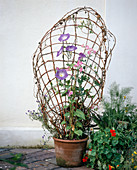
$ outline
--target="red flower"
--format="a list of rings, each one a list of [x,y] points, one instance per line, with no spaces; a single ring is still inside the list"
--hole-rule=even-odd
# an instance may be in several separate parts
[[[116,131],[111,129],[110,132],[110,133],[114,133]]]
[[[116,133],[112,133],[110,134],[114,137],[116,137]]]
[[[111,136],[116,137],[116,135],[115,130],[110,129],[112,130],[110,130]]]
[[[109,170],[112,170],[111,165],[109,165]]]
[[[83,158],[82,160],[83,162],[87,162],[87,159]]]
[[[89,151],[92,151],[92,149],[89,149]]]
[[[82,160],[83,162],[87,162],[88,157],[86,155]]]

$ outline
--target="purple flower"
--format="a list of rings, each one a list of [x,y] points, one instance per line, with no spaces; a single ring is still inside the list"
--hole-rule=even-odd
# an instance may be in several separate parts
[[[59,71],[58,69],[55,75],[56,77],[57,78],[61,80],[67,79],[66,78],[68,75],[66,70],[64,69],[60,69]]]
[[[70,36],[69,32],[68,34],[64,34],[60,35],[59,39],[58,39],[60,42],[68,40]]]
[[[55,57],[57,57],[61,54],[63,50],[63,45],[57,53],[57,56]]]
[[[83,53],[79,53],[79,57],[78,60],[80,60],[85,57],[86,57]]]
[[[72,45],[73,46],[67,46],[66,49],[68,51],[74,51],[78,48],[77,47]]]
[[[46,93],[44,96],[47,97]]]
[[[42,137],[44,140],[45,135],[43,135]]]
[[[70,90],[68,90],[66,94],[69,94]]]

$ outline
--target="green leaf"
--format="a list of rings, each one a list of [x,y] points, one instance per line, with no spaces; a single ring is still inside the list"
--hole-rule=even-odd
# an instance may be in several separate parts
[[[68,108],[68,106],[66,105],[64,105],[64,109]]]
[[[124,145],[125,143],[121,141],[119,143],[120,145]]]
[[[84,88],[80,88],[81,91],[84,91]]]
[[[72,75],[71,79],[74,80],[75,79]]]
[[[112,140],[112,145],[115,146],[118,144],[118,140]]]
[[[75,103],[76,101],[75,100],[71,100],[71,103]]]
[[[122,163],[124,161],[124,157],[121,155],[120,163]]]
[[[99,159],[97,162],[97,163],[99,167],[101,167],[101,163]]]
[[[113,153],[117,153],[117,152],[116,148],[113,148],[112,151]]]
[[[58,92],[57,90],[56,95],[59,94],[59,90]]]
[[[68,89],[66,89],[63,93],[62,91],[62,96],[65,96],[68,91]]]
[[[100,83],[98,81],[94,80],[94,84],[98,86],[100,86]]]
[[[78,83],[81,84],[82,83],[80,79],[78,79]]]
[[[61,125],[67,124],[65,123],[67,122],[63,120],[61,123]]]
[[[68,112],[64,114],[66,118],[67,117],[70,116],[70,113]]]
[[[76,127],[83,127],[82,123],[81,122],[77,122],[76,125]]]
[[[66,130],[70,130],[71,128],[71,126],[66,126]]]
[[[105,148],[104,150],[104,154],[106,154],[106,155],[110,152],[108,148]]]
[[[74,130],[74,133],[79,136],[82,136],[83,132],[82,130]]]
[[[107,154],[106,155],[109,160],[112,156],[112,153],[109,153]]]
[[[70,67],[72,67],[76,64],[70,64]]]
[[[70,82],[70,80],[66,81],[67,83],[68,85]]]
[[[103,140],[101,139],[97,142],[99,143],[103,143]]]
[[[91,150],[93,151],[89,151],[88,154],[91,156],[95,156],[96,154],[96,150],[94,149]]]
[[[85,120],[85,115],[81,110],[77,109],[75,113],[74,111],[74,116],[77,116]]]
[[[106,170],[107,168],[106,164],[103,164],[103,169]]]

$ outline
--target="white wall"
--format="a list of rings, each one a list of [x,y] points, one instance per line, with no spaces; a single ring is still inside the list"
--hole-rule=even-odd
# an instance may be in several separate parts
[[[113,52],[113,55],[108,73],[107,74],[107,79],[105,89],[105,95],[107,91],[107,89],[112,82],[115,81],[120,84],[121,87],[134,87],[133,92],[132,90],[133,100],[136,104],[137,102],[137,55],[136,51],[137,47],[137,0],[106,0],[106,24],[110,30],[116,37],[117,41],[116,46]]]
[[[71,10],[77,7],[89,6],[97,10],[105,20],[105,0],[42,0],[0,0],[0,146],[15,145],[35,145],[40,144],[42,133],[41,124],[38,122],[29,120],[25,113],[28,109],[32,110],[37,108],[36,105],[35,99],[33,96],[33,79],[32,64],[31,57],[43,35],[65,14]],[[112,63],[111,67],[114,65]]]

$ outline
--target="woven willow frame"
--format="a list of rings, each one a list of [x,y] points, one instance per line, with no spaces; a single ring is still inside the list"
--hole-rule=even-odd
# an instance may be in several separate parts
[[[98,105],[102,97],[104,85],[106,77],[106,72],[109,66],[111,60],[112,52],[114,48],[116,41],[115,36],[107,29],[105,24],[102,18],[96,11],[89,7],[84,7],[82,8],[77,8],[69,12],[65,15],[48,31],[46,33],[41,40],[33,56],[33,68],[35,83],[35,89],[36,93],[35,96],[40,102],[45,122],[49,121],[51,125],[55,127],[59,134],[60,134],[63,128],[64,131],[64,126],[60,124],[65,118],[64,114],[65,112],[64,105],[67,105],[68,101],[67,96],[62,97],[61,93],[64,89],[60,87],[57,79],[55,76],[57,66],[61,69],[67,69],[67,63],[75,63],[77,60],[80,52],[86,54],[87,62],[84,64],[85,68],[83,71],[83,75],[86,75],[91,78],[81,85],[89,91],[86,96],[82,105],[82,109],[85,111],[90,108],[92,109],[92,107]],[[70,40],[67,41],[67,45],[74,45],[79,49],[71,53],[72,57],[68,58],[65,54],[65,50],[58,58],[57,56],[57,52],[62,45],[66,45],[65,42],[59,42],[58,39],[61,34],[70,33]],[[68,72],[70,78],[71,76],[75,77],[75,69],[71,70],[73,71]],[[92,55],[88,55],[88,46],[94,50]],[[75,80],[70,79],[72,87],[74,84]],[[84,125],[89,126],[90,122]],[[78,108],[78,105],[74,106]],[[87,96],[91,96],[90,98]],[[79,102],[79,100],[76,101]]]

